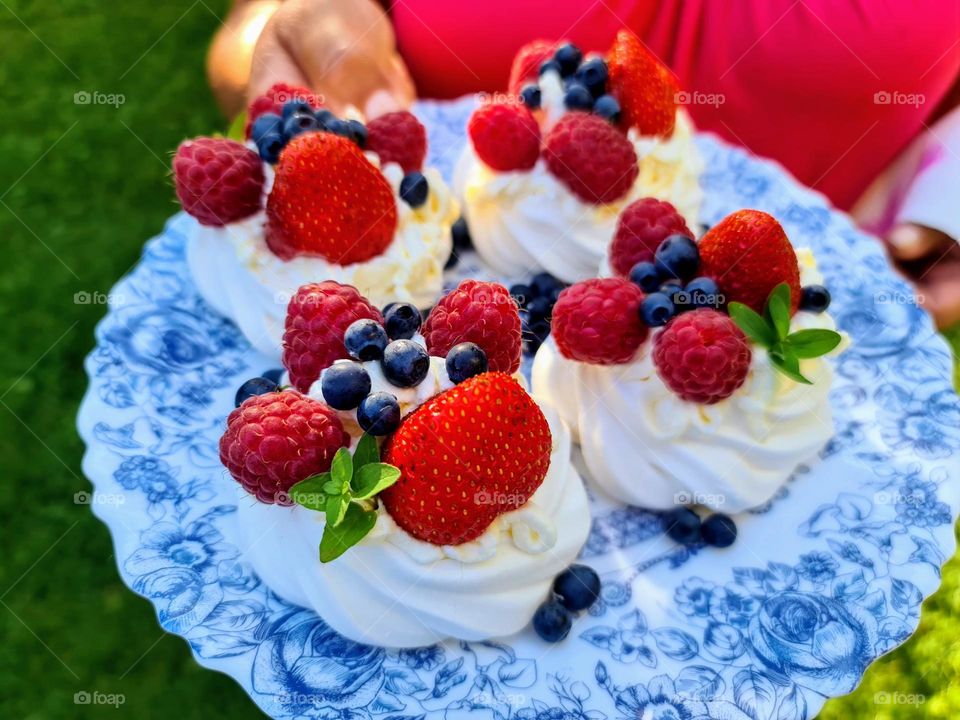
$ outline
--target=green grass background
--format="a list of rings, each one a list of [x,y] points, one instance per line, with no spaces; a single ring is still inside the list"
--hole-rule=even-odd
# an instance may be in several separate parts
[[[196,666],[184,641],[161,632],[151,606],[120,583],[108,533],[84,505],[73,505],[73,493],[89,487],[79,470],[82,446],[73,427],[86,382],[81,363],[93,344],[93,327],[106,308],[73,303],[75,292],[105,293],[138,259],[143,244],[176,209],[167,176],[168,156],[181,138],[224,126],[204,83],[204,48],[227,7],[227,0],[96,3],[89,0],[0,0],[0,312],[3,318],[0,358],[0,671],[0,718],[72,718],[92,715],[160,718],[259,717],[259,711],[232,680]],[[869,718],[953,718],[960,715],[958,631],[960,627],[960,565],[955,559],[946,569],[943,588],[925,605],[920,632],[904,647],[874,665],[856,694],[829,703],[822,716],[831,720]],[[73,705],[74,693],[85,690],[125,695],[122,709]],[[73,104],[76,91],[123,93],[127,101],[120,107]],[[878,691],[926,696],[921,706],[878,706],[872,699]]]

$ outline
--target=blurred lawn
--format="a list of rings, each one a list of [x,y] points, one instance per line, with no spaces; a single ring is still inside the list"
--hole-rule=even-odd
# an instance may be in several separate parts
[[[88,487],[79,470],[82,447],[73,427],[77,407],[87,383],[81,365],[93,342],[92,330],[104,306],[73,304],[75,292],[104,293],[137,261],[144,240],[157,233],[175,208],[167,174],[168,155],[183,136],[200,134],[223,125],[205,86],[202,61],[205,47],[228,0],[111,3],[108,8],[90,0],[0,1],[0,85],[2,89],[0,147],[0,235],[6,248],[0,279],[0,306],[4,313],[4,351],[0,355],[0,455],[4,472],[0,490],[0,543],[6,552],[0,567],[0,718],[68,718],[115,713],[114,709],[74,706],[73,695],[82,690],[125,694],[121,717],[260,717],[259,712],[230,679],[196,666],[184,641],[161,633],[151,606],[119,583],[109,534],[85,506],[72,504],[73,493]],[[960,629],[960,565],[955,559],[948,567],[943,588],[925,607],[921,630],[909,644],[872,668],[858,693],[827,705],[826,719],[960,717],[960,691],[952,687],[960,661],[953,642]],[[873,694],[880,691],[926,695],[921,708],[873,705]],[[74,104],[75,92],[123,93],[122,106]]]

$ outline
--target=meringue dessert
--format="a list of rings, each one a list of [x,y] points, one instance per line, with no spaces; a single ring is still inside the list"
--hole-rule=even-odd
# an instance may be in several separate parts
[[[702,198],[699,177],[703,166],[694,143],[694,128],[687,112],[676,105],[680,94],[671,73],[628,31],[621,31],[607,57],[584,57],[575,46],[536,42],[522,49],[514,62],[510,91],[521,102],[501,98],[481,104],[470,119],[469,139],[455,170],[454,186],[478,254],[501,275],[513,279],[543,269],[567,283],[595,276],[622,209],[637,198],[652,196],[672,203],[690,222],[697,222]]]
[[[639,261],[627,277],[608,277],[581,282],[562,292],[554,309],[552,332],[535,357],[531,377],[536,400],[557,410],[579,443],[589,478],[606,494],[622,502],[663,511],[682,505],[701,505],[730,514],[756,507],[770,500],[799,464],[812,460],[834,434],[829,397],[833,373],[828,356],[839,351],[843,340],[827,310],[830,299],[810,250],[794,250],[776,219],[759,211],[743,210],[726,217],[697,243],[679,234],[665,238],[651,261]]]
[[[270,91],[251,106],[250,136],[246,145],[224,138],[200,138],[182,143],[173,161],[177,193],[183,209],[198,221],[188,234],[187,259],[192,278],[204,300],[235,323],[258,352],[278,358],[287,301],[302,283],[331,278],[355,286],[379,303],[396,300],[428,308],[442,290],[443,268],[451,252],[450,227],[459,214],[458,205],[436,169],[422,167],[426,152],[426,132],[417,119],[408,112],[390,113],[365,125],[356,119],[344,120],[295,96],[290,88]],[[282,103],[263,102],[271,97],[291,98]]]
[[[337,632],[355,641],[389,647],[417,647],[449,638],[476,641],[513,634],[531,623],[546,637],[535,617],[553,609],[550,588],[570,567],[586,540],[591,520],[582,481],[570,461],[571,435],[554,410],[542,410],[529,395],[519,374],[520,320],[505,287],[468,280],[442,299],[424,323],[413,305],[394,302],[382,313],[353,288],[329,281],[302,287],[291,301],[284,339],[284,361],[292,388],[282,389],[259,378],[244,385],[220,443],[221,460],[242,489],[238,513],[245,558],[273,592],[291,603],[313,609]]]

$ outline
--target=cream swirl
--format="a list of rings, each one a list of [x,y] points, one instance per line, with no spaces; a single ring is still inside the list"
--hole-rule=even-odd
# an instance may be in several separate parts
[[[523,507],[498,517],[480,538],[460,546],[434,546],[414,539],[398,527],[381,506],[374,530],[344,556],[326,565],[319,562],[317,550],[324,528],[324,515],[302,508],[257,503],[246,495],[239,501],[239,521],[242,531],[244,556],[273,591],[291,603],[312,608],[338,632],[355,641],[390,647],[413,647],[431,644],[449,637],[473,641],[509,635],[523,628],[546,595],[554,577],[573,561],[588,536],[590,519],[582,481],[570,462],[570,434],[554,412],[545,411],[553,438],[550,468],[543,483]]]
[[[468,141],[455,171],[454,191],[461,200],[474,245],[481,257],[502,275],[515,279],[542,268],[568,283],[594,276],[614,234],[618,217],[627,205],[640,198],[651,196],[671,201],[691,225],[697,221],[702,197],[699,181],[702,163],[693,141],[693,125],[685,111],[678,110],[676,127],[670,139],[641,137],[633,129],[627,134],[637,153],[640,171],[634,186],[625,197],[613,203],[597,205],[585,203],[574,195],[548,171],[542,157],[530,171],[495,172],[479,160]],[[548,75],[540,78],[547,126],[558,118],[557,102],[562,103],[562,86]]]
[[[603,366],[572,362],[561,355],[551,339],[537,353],[532,370],[534,396],[541,402],[555,407],[577,436],[590,477],[604,492],[625,503],[656,509],[669,509],[680,503],[696,503],[733,513],[762,504],[771,498],[799,463],[812,459],[834,433],[829,397],[833,371],[827,357],[801,361],[801,370],[814,384],[805,386],[788,379],[774,368],[766,351],[754,345],[751,366],[745,383],[733,396],[710,406],[681,401],[661,380],[652,361],[649,339],[636,359],[627,365]],[[792,320],[791,329],[815,328],[836,329],[829,314],[797,313]],[[819,280],[809,251],[799,251],[805,285]]]
[[[292,294],[304,283],[333,280],[354,286],[372,302],[380,306],[392,301],[412,302],[420,308],[431,305],[442,291],[443,267],[451,251],[450,227],[460,211],[457,202],[436,170],[429,168],[424,171],[431,189],[425,204],[415,209],[401,201],[397,201],[398,219],[394,240],[384,253],[368,261],[344,266],[331,263],[320,257],[299,256],[285,262],[267,248],[264,230],[266,215],[262,212],[242,221],[219,228],[195,225],[189,237],[187,259],[191,274],[202,297],[219,312],[234,321],[255,348],[267,356],[279,358],[287,303]],[[390,162],[381,169],[398,198],[403,172],[398,165]],[[379,163],[376,154],[366,153],[373,163]]]

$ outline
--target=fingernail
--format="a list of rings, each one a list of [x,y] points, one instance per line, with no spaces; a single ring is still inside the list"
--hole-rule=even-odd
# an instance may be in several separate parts
[[[365,115],[369,121],[381,115],[402,109],[401,103],[389,91],[383,90],[377,90],[370,95],[365,105]]]

